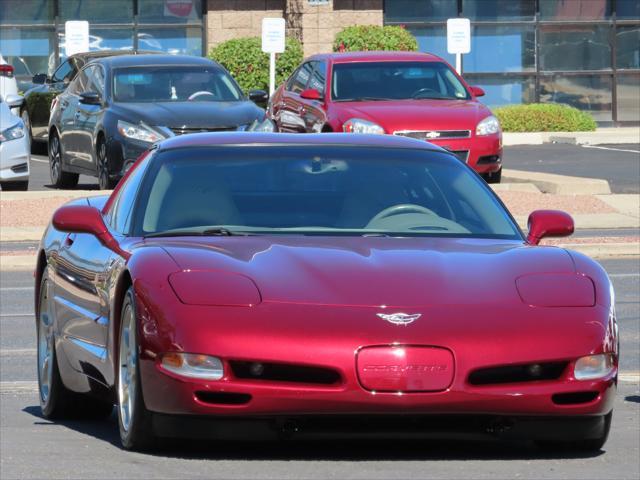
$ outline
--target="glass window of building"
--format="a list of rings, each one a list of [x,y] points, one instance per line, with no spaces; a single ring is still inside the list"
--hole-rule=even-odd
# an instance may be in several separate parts
[[[94,24],[132,23],[134,18],[134,3],[130,0],[64,0],[59,3],[59,11],[61,22],[69,20],[87,20]]]
[[[22,64],[24,70],[28,71],[27,76],[31,76],[38,73],[50,73],[54,70],[49,68],[49,64],[55,65],[54,50],[55,52],[54,34],[53,30],[44,28],[40,29],[29,27],[3,27],[0,30],[0,51],[7,62],[13,65]]]
[[[202,54],[202,30],[198,27],[149,28],[145,27],[139,27],[138,34],[138,50],[163,51],[172,54],[184,54],[197,56]]]
[[[510,104],[531,103],[535,102],[535,77],[529,76],[510,78],[499,77],[488,75],[474,75],[467,78],[467,82],[472,85],[481,87],[485,92],[485,96],[480,98],[480,101],[491,108]]]
[[[138,22],[142,24],[149,23],[165,24],[170,23],[200,23],[202,19],[202,0],[138,0]]]
[[[0,3],[0,24],[53,24],[55,15],[54,12],[54,0],[2,0]]]
[[[418,43],[418,47],[420,51],[434,54],[444,59],[451,64],[455,64],[455,55],[449,54],[447,50],[446,26],[424,27],[419,27],[407,26],[407,28],[415,37]]]
[[[621,26],[617,28],[616,37],[617,46],[616,57],[617,68],[622,69],[640,69],[640,25],[636,25],[632,26]]]
[[[485,21],[508,20],[533,20],[535,15],[535,1],[529,0],[463,0],[462,7],[462,16],[474,20]]]
[[[625,121],[640,122],[640,74],[624,74],[617,77],[617,116],[619,121]]]
[[[606,25],[564,25],[548,24],[540,26],[539,46],[540,62],[540,69],[544,71],[564,71],[599,70],[611,68],[611,47],[609,37],[610,27]]]
[[[464,72],[514,72],[531,71],[535,69],[535,31],[533,25],[515,26],[498,26],[474,25],[472,29],[471,44],[471,53],[464,56]]]
[[[453,17],[457,17],[457,2],[450,0],[432,0],[428,1],[406,0],[384,0],[386,21],[391,22],[411,23],[425,21],[445,20]]]
[[[640,2],[637,0],[616,0],[616,17],[619,19],[640,19]]]
[[[556,103],[567,104],[592,114],[597,121],[612,121],[612,81],[610,75],[592,75],[582,76],[557,74],[540,76],[540,100],[544,103]]]
[[[612,0],[539,0],[540,19],[553,21],[582,20],[601,20],[611,17],[611,12]]]

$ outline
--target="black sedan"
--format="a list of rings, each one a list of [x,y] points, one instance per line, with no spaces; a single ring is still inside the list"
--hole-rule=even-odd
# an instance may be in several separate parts
[[[41,73],[34,75],[30,82],[34,85],[24,93],[25,100],[20,115],[33,141],[42,142],[48,142],[48,126],[52,100],[65,90],[78,73],[86,64],[95,59],[109,56],[142,53],[154,53],[152,52],[137,52],[133,50],[101,50],[97,51],[76,54],[69,57],[61,63],[52,75]]]
[[[261,90],[250,91],[248,98],[225,69],[211,60],[196,57],[167,55],[137,55],[112,57],[97,59],[86,65],[65,91],[53,103],[49,128],[49,159],[52,184],[59,188],[73,188],[77,183],[79,174],[98,176],[100,189],[112,188],[138,156],[154,143],[166,138],[185,133],[198,132],[255,130],[260,131],[273,131],[273,124],[265,116],[265,111],[253,102],[267,102],[267,93]]]

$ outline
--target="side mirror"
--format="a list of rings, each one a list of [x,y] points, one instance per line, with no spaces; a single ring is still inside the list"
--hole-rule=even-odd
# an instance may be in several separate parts
[[[101,212],[94,207],[87,205],[69,205],[58,208],[53,215],[52,224],[58,231],[69,233],[85,233],[93,235],[107,248],[126,258],[130,255],[121,249],[116,239],[112,236],[104,222]]]
[[[543,237],[562,237],[571,235],[574,231],[574,222],[571,216],[565,212],[554,210],[536,210],[529,215],[528,220],[528,232],[527,242],[532,245],[537,245]]]
[[[250,100],[254,102],[255,103],[267,103],[269,98],[268,94],[266,91],[262,90],[250,90],[248,94]]]
[[[101,100],[100,95],[96,92],[84,92],[80,94],[80,103],[87,105],[99,105],[101,104]]]
[[[472,93],[475,97],[481,97],[485,95],[485,91],[481,88],[476,86],[471,86],[470,89]]]
[[[40,85],[48,83],[49,79],[48,75],[45,73],[41,73],[34,75],[32,78],[32,83],[34,84],[38,84]]]
[[[321,100],[322,96],[318,90],[311,88],[309,89],[304,90],[300,93],[300,97],[305,99],[312,100]]]
[[[7,104],[9,108],[13,108],[22,106],[24,99],[22,96],[14,94],[8,94],[4,99],[5,103]]]

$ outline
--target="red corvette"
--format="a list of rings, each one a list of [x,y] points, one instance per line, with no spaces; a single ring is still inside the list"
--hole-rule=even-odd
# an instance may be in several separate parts
[[[180,435],[247,438],[325,433],[440,435],[448,431],[534,440],[544,445],[569,444],[577,448],[600,449],[608,436],[617,381],[618,343],[611,284],[603,269],[584,255],[537,243],[542,237],[572,234],[573,221],[561,211],[532,212],[527,238],[481,178],[449,152],[417,140],[389,136],[250,134],[188,134],[164,141],[137,162],[110,196],[75,200],[57,210],[41,242],[36,273],[36,299],[40,398],[43,414],[50,419],[79,414],[106,416],[116,404],[123,447],[147,449],[160,437]]]
[[[274,94],[269,103],[268,112],[280,131],[301,133],[336,132],[382,134],[390,134],[428,141],[450,150],[462,161],[470,165],[490,183],[500,183],[502,170],[502,136],[499,122],[487,107],[476,99],[485,94],[481,88],[469,86],[445,60],[431,54],[400,52],[355,52],[315,55],[306,60]]]

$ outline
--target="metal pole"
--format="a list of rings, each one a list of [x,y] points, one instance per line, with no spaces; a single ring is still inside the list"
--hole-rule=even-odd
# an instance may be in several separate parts
[[[462,54],[458,53],[456,53],[456,70],[459,75],[462,75]]]
[[[272,96],[274,92],[275,88],[275,65],[276,67],[275,60],[275,53],[270,53],[270,76],[269,95]]]

